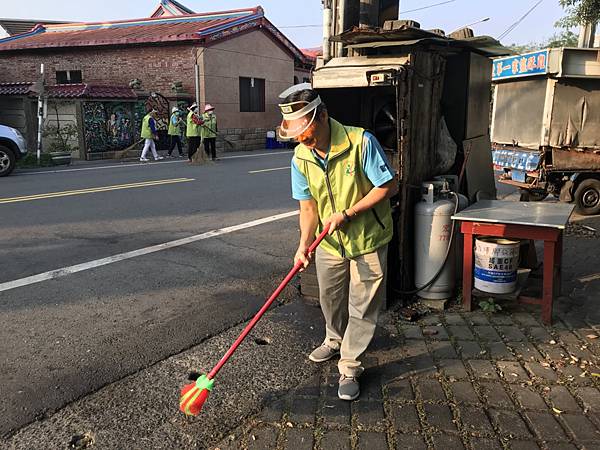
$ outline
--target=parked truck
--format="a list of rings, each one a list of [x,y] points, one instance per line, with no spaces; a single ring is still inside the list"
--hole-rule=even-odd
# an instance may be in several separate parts
[[[574,202],[580,214],[591,215],[600,213],[600,48],[557,48],[542,50],[520,55],[495,59],[493,63],[492,79],[494,87],[491,132],[494,167],[501,172],[499,182],[519,187],[522,193],[522,200],[539,201],[551,195],[565,202]]]

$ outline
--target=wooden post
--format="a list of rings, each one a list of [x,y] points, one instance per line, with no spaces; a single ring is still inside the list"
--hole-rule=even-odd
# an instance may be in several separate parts
[[[473,278],[473,234],[468,230],[463,227],[462,231],[464,235],[463,250],[463,290],[462,294],[463,298],[463,308],[467,311],[472,311],[472,300]]]

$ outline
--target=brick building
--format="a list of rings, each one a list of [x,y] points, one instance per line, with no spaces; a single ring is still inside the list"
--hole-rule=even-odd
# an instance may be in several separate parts
[[[188,105],[198,96],[201,106],[208,102],[215,106],[219,121],[219,131],[233,144],[224,149],[254,149],[264,147],[266,131],[273,129],[280,122],[277,108],[278,94],[294,82],[309,79],[314,56],[302,52],[268,21],[261,7],[229,11],[196,14],[175,1],[162,0],[149,18],[101,23],[72,23],[37,25],[30,31],[0,40],[0,122],[21,128],[32,142],[35,131],[35,81],[40,79],[40,64],[44,64],[45,95],[52,104],[46,120],[77,123],[81,133],[75,138],[79,144],[75,157],[89,158],[110,156],[109,152],[125,148],[134,141],[138,118],[148,107],[158,107],[164,123],[173,104]],[[102,139],[88,139],[100,130],[110,138],[108,130],[116,122],[129,129],[118,135],[129,137],[102,147]],[[79,85],[76,93],[67,97],[54,95],[65,85]],[[110,98],[92,96],[94,92],[111,92]],[[124,93],[122,98],[114,98],[115,91]]]

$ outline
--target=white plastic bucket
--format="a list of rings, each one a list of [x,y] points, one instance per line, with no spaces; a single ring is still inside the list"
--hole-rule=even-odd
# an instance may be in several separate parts
[[[475,288],[481,291],[490,293],[503,294],[514,292],[516,288],[517,275],[517,271],[519,260],[519,252],[520,242],[502,238],[488,237],[476,238],[475,245],[475,269],[474,267]]]

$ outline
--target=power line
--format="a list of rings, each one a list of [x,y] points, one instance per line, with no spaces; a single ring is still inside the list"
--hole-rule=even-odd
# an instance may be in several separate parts
[[[320,28],[324,25],[320,24],[309,24],[305,25],[299,25],[281,26],[276,27],[278,28],[307,28],[318,27]]]
[[[429,5],[422,7],[410,10],[402,11],[400,11],[400,14],[402,14],[417,11],[426,9],[446,4],[455,2],[457,0],[448,0],[446,1],[434,4]]]
[[[498,37],[498,41],[499,41],[505,37],[517,27],[529,14],[541,4],[544,0],[538,0],[529,10],[514,23],[510,26]]]

